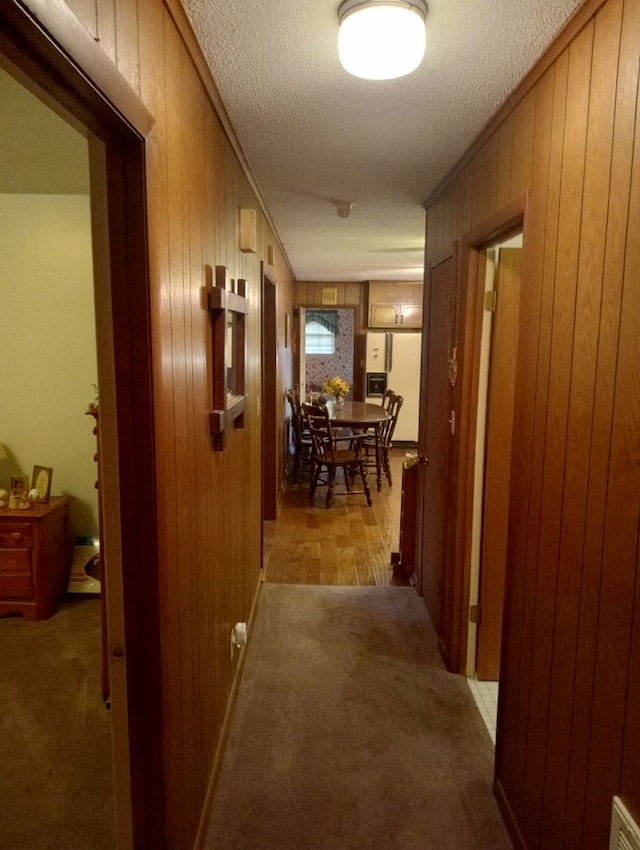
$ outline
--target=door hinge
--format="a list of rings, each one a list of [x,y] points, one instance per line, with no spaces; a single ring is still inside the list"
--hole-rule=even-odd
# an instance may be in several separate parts
[[[472,605],[469,610],[469,621],[479,625],[481,621],[482,609],[481,605],[477,604],[478,605]]]
[[[456,417],[455,409],[450,411],[450,417],[448,421],[449,426],[451,435],[455,435]]]
[[[497,291],[495,290],[485,292],[484,299],[484,310],[491,312],[496,312],[497,304]]]

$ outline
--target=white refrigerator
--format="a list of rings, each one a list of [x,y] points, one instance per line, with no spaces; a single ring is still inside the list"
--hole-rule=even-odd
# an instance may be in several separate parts
[[[399,442],[418,442],[420,376],[421,368],[421,342],[422,334],[418,332],[367,332],[366,368],[368,392],[376,384],[375,377],[384,373],[386,379],[385,386],[405,398],[399,414],[393,440]],[[383,392],[373,395],[367,394],[366,401],[373,403],[381,403]],[[378,389],[383,386],[378,381]],[[369,379],[374,375],[374,380]]]

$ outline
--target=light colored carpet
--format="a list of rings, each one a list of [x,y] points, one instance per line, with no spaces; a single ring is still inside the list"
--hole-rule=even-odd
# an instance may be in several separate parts
[[[266,585],[262,588],[227,749],[213,805],[212,818],[204,846],[208,850],[450,850],[512,848],[492,793],[493,747],[464,678],[446,672],[437,649],[436,638],[423,603],[412,588]]]
[[[101,612],[99,599],[76,597],[64,601],[51,619],[33,622],[19,616],[0,618],[0,806],[0,849],[5,850],[113,850],[114,844],[110,715],[101,699]]]

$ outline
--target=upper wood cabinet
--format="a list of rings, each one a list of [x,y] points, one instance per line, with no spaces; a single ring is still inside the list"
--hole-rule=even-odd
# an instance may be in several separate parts
[[[370,281],[368,287],[368,327],[373,328],[391,328],[395,329],[422,328],[422,315],[423,283],[418,283]]]

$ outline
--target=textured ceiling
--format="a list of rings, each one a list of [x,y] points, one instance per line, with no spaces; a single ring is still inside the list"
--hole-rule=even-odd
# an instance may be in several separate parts
[[[392,81],[364,81],[348,75],[340,66],[336,49],[338,0],[183,0],[221,95],[298,280],[414,280],[423,277],[424,210],[420,206],[539,57],[582,0],[429,0],[426,59],[412,75]],[[356,204],[349,218],[339,218],[336,205],[340,200]]]
[[[582,0],[429,0],[427,55],[420,69],[403,79],[367,82],[350,76],[339,65],[336,46],[338,0],[183,0],[215,80],[298,280],[414,280],[422,278],[424,227],[423,201],[451,168],[540,55]],[[87,192],[86,140],[0,70],[0,192]],[[342,201],[356,204],[350,218],[339,218],[336,204]]]

